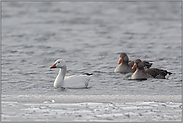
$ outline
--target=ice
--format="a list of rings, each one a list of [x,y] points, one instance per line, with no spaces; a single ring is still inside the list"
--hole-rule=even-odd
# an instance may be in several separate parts
[[[165,103],[160,102],[136,102],[114,103],[101,103],[93,102],[71,103],[51,103],[51,102],[46,104],[44,103],[28,103],[6,102],[2,102],[2,120],[5,121],[100,121],[107,121],[105,122],[114,121],[146,121],[150,120],[153,121],[166,120],[170,121],[175,120],[181,121],[181,109],[180,107],[181,103],[173,102],[172,101],[171,105],[161,106]],[[153,105],[157,105],[155,109]],[[140,107],[139,104],[143,104]],[[15,105],[13,106],[8,107],[10,106],[9,105]],[[168,104],[169,104],[169,102],[165,102]],[[143,105],[145,104],[146,106]],[[174,105],[173,107],[171,106]]]

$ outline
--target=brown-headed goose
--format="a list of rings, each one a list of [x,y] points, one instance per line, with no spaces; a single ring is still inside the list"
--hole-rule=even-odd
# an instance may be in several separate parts
[[[126,53],[121,53],[120,56],[119,60],[118,65],[115,69],[114,72],[125,73],[131,73],[135,72],[136,69],[132,69],[132,67],[134,63],[134,61],[129,61],[129,59]],[[150,68],[152,65],[153,64],[146,61],[143,61],[143,63],[146,68]]]
[[[160,69],[156,68],[154,68],[144,69],[144,65],[142,61],[139,59],[138,59],[134,61],[134,65],[133,65],[132,69],[136,68],[136,71],[133,73],[131,78],[134,79],[146,79],[150,77],[160,79],[165,79],[165,77],[167,74],[171,75],[172,73],[165,70]]]
[[[87,87],[89,83],[90,77],[91,74],[83,75],[74,75],[65,77],[67,69],[65,61],[61,59],[58,59],[50,68],[50,69],[53,68],[58,68],[60,69],[58,74],[54,82],[54,87],[59,88],[66,88],[64,87],[73,88],[80,88]]]

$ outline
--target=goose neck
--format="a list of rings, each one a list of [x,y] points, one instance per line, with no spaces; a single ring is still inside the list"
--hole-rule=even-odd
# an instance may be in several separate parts
[[[60,74],[63,78],[64,80],[66,73],[66,68],[63,68],[59,70],[59,76]]]

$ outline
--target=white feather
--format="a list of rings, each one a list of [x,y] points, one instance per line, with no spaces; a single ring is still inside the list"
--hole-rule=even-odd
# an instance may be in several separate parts
[[[60,69],[58,74],[54,82],[54,87],[61,88],[61,87],[72,88],[79,88],[88,87],[90,79],[91,76],[85,75],[78,75],[66,76],[65,78],[66,72],[67,70],[65,61],[61,59],[59,59],[49,68],[58,68]]]

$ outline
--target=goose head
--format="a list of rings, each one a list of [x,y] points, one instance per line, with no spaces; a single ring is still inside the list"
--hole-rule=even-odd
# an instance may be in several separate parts
[[[59,59],[57,60],[56,60],[54,64],[50,67],[50,69],[53,68],[62,68],[60,69],[65,68],[66,68],[66,64],[64,60],[60,59]]]
[[[120,56],[118,64],[124,63],[122,62],[128,63],[129,59],[126,53],[121,53]]]
[[[132,69],[136,68],[140,69],[144,69],[144,65],[143,62],[139,59],[138,59],[134,61],[134,65],[133,65]]]

